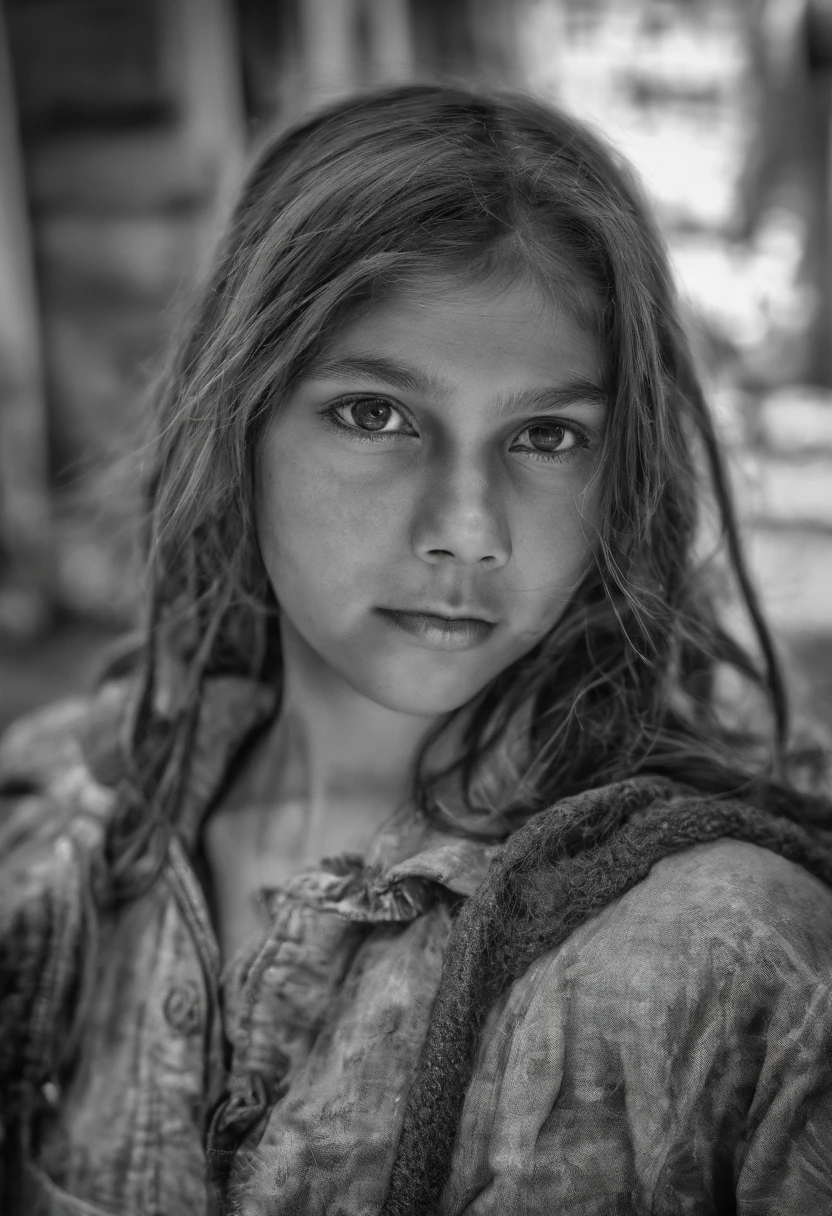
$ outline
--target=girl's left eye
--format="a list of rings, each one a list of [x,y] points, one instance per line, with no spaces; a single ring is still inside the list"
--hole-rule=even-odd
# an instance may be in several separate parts
[[[589,444],[588,436],[573,424],[566,424],[556,420],[537,421],[525,429],[518,438],[528,437],[527,444],[515,443],[511,450],[524,452],[544,461],[562,460],[577,454],[579,450],[587,448]]]
[[[416,433],[407,423],[398,409],[384,399],[375,397],[365,397],[347,402],[343,402],[326,407],[321,413],[337,429],[344,431],[359,440],[373,440],[376,436],[385,437],[404,434],[412,435]]]

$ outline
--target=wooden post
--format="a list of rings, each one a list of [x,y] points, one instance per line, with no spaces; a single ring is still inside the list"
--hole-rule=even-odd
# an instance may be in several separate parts
[[[357,0],[301,0],[300,8],[301,26],[301,54],[306,67],[307,101],[316,104],[350,92],[363,82],[359,79],[360,68],[356,35],[357,21]]]
[[[201,187],[210,201],[196,238],[197,258],[206,254],[229,196],[236,192],[245,155],[247,138],[240,49],[234,9],[229,0],[169,0],[162,8],[168,24],[168,43],[169,71],[178,96],[178,143],[193,182]]]
[[[809,272],[813,274],[818,303],[809,343],[808,379],[832,389],[832,3],[828,0],[815,0],[807,5],[805,21],[804,48],[807,70],[807,108],[805,119],[807,146],[806,173],[810,195],[809,245],[806,261]]]
[[[367,0],[366,13],[370,45],[369,50],[368,76],[372,82],[378,85],[405,82],[413,76],[414,51],[409,0]]]
[[[737,234],[748,239],[770,208],[781,205],[794,212],[805,227],[805,249],[798,278],[817,303],[800,351],[800,379],[832,388],[832,0],[798,0],[786,6],[775,0],[753,5],[749,0],[738,9],[744,21],[756,94],[755,136],[741,183],[740,200],[742,219]]]
[[[43,622],[49,604],[52,579],[48,470],[47,420],[43,374],[41,333],[16,105],[3,9],[0,5],[0,545],[11,566],[5,575],[0,564],[0,583],[5,584],[0,599],[0,629],[33,634]]]

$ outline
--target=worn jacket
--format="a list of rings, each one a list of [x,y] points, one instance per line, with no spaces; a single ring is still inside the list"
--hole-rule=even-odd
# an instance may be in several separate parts
[[[94,711],[83,702],[61,705],[12,730],[0,752],[0,784],[17,797],[3,830],[0,888],[0,1097],[8,1152],[5,1214],[187,1216],[221,1210],[241,1216],[374,1216],[382,1210],[401,1132],[403,1113],[428,1029],[456,912],[481,885],[502,849],[425,830],[420,840],[399,830],[380,834],[366,858],[329,861],[264,894],[262,932],[223,964],[193,861],[199,830],[237,743],[268,709],[257,690],[241,681],[214,681],[201,720],[194,771],[163,874],[146,895],[117,910],[108,905],[103,840],[116,795],[77,743]],[[480,1038],[439,1209],[443,1216],[647,1213],[832,1214],[832,891],[803,868],[768,849],[725,838],[670,855],[531,965],[491,1007]]]

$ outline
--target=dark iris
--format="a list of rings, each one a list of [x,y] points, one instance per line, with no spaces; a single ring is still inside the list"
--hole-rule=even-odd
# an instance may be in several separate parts
[[[532,444],[544,451],[556,451],[564,441],[565,429],[562,425],[554,424],[538,424],[530,427],[528,433]]]
[[[384,402],[370,399],[365,401],[355,402],[350,407],[352,414],[353,421],[363,429],[372,431],[384,429],[390,418],[391,407]]]

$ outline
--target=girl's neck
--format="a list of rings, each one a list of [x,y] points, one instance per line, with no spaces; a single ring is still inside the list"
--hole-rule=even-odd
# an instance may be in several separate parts
[[[371,701],[338,677],[289,625],[282,629],[284,675],[281,711],[260,754],[262,759],[257,768],[258,801],[301,802],[308,806],[310,819],[315,821],[315,834],[326,833],[328,815],[344,815],[346,807],[355,807],[365,825],[368,808],[375,808],[379,825],[396,811],[408,806],[412,773],[421,746],[429,732],[438,724],[440,718],[400,713]]]

